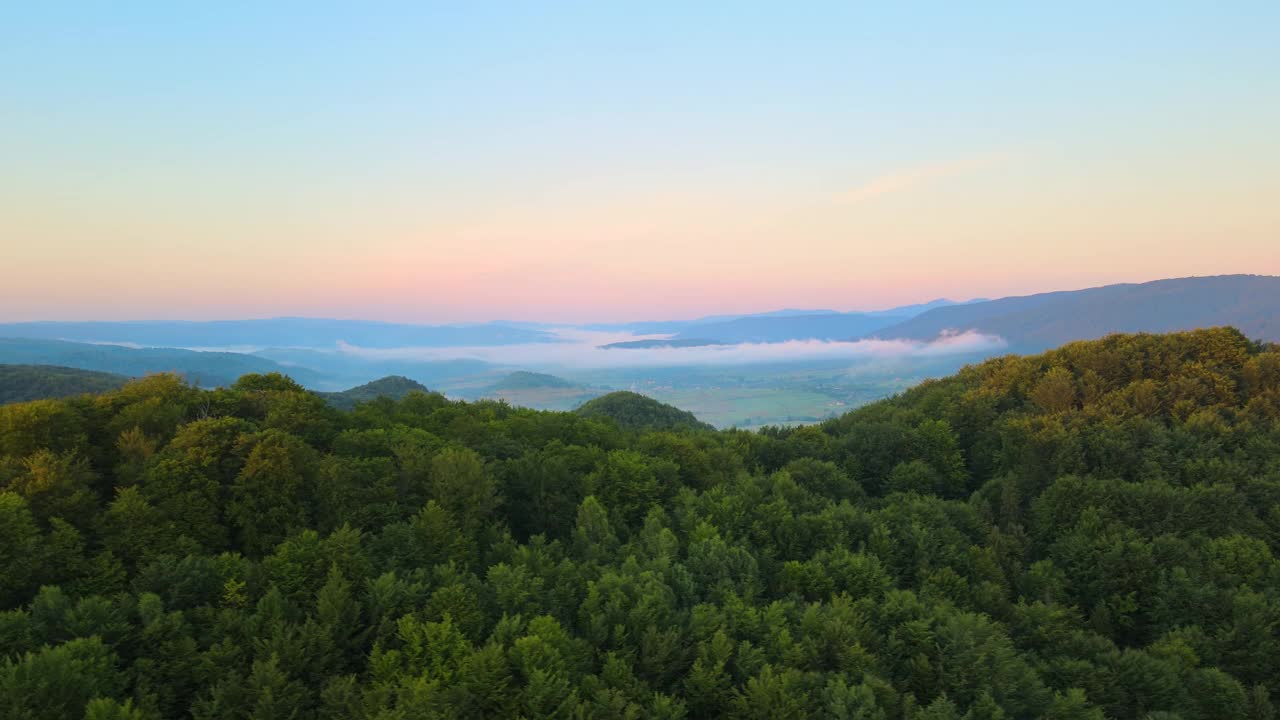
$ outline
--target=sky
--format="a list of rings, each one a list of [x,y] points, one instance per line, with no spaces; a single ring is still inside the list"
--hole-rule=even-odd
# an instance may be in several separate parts
[[[0,319],[210,319],[291,315],[438,322],[502,319],[571,322],[680,318],[791,307],[875,309],[939,298],[993,297],[1189,275],[1280,271],[1280,2],[1166,2],[1120,3],[573,3],[78,2],[5,4],[0,9]]]

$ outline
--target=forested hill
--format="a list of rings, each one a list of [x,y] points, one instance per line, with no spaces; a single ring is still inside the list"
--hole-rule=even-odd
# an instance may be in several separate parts
[[[317,394],[337,408],[349,410],[359,403],[372,401],[381,398],[398,400],[413,392],[427,392],[428,388],[413,380],[402,376],[388,376],[344,391],[334,392],[318,392]]]
[[[712,429],[711,425],[702,422],[689,412],[631,391],[615,391],[583,403],[575,412],[581,416],[596,419],[609,419],[623,429],[640,430]]]
[[[571,381],[549,374],[525,371],[517,371],[509,374],[493,385],[490,389],[498,391],[538,389],[569,389],[581,387],[580,385]]]
[[[85,393],[94,393],[117,389],[129,379],[119,375],[57,366],[0,364],[0,404],[47,398],[60,398]]]
[[[1231,275],[1227,276],[1179,278],[1136,284],[1120,284],[1075,291],[1053,292],[935,308],[906,321],[874,332],[877,337],[931,340],[943,332],[973,330],[1002,337],[1017,351],[1039,351],[1077,340],[1099,338],[1111,333],[1167,332],[1219,326],[1234,326],[1256,339],[1280,341],[1280,276]]]
[[[762,431],[632,431],[579,414],[536,412],[494,402],[460,403],[421,391],[339,410],[280,375],[251,375],[215,391],[193,389],[171,376],[150,376],[108,394],[0,406],[0,718],[184,718],[845,718],[928,719],[1272,718],[1280,689],[1280,351],[1220,329],[1159,336],[1115,336],[1030,357],[1001,357],[818,426]]]

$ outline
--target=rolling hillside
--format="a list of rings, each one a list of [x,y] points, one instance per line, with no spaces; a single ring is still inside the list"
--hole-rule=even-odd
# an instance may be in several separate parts
[[[29,401],[39,399],[57,399],[81,394],[103,392],[117,389],[129,380],[125,376],[66,367],[43,365],[0,365],[0,404]]]

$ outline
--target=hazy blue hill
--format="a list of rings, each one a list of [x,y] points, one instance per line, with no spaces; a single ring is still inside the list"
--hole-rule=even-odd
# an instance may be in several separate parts
[[[137,348],[24,338],[0,338],[0,363],[11,364],[53,365],[135,377],[158,372],[174,372],[182,375],[191,383],[206,387],[230,385],[243,374],[277,372],[289,375],[303,385],[311,387],[323,382],[323,377],[308,368],[283,366],[269,359],[246,354],[226,352],[204,352],[167,348]]]
[[[695,347],[719,345],[724,345],[729,343],[705,338],[694,338],[663,338],[616,342],[600,346],[605,349],[637,349]]]
[[[1139,284],[1118,284],[1076,291],[1054,292],[939,308],[876,332],[879,337],[930,340],[945,331],[973,330],[1004,337],[1016,351],[1038,351],[1076,340],[1095,339],[1113,333],[1161,333],[1230,325],[1254,339],[1280,341],[1280,276],[1230,275],[1162,280]]]
[[[525,371],[517,371],[508,375],[493,385],[491,389],[499,391],[549,388],[550,389],[566,389],[582,387],[580,385],[571,381],[549,374]]]
[[[35,322],[0,324],[0,336],[98,342],[131,343],[145,346],[197,348],[282,347],[333,347],[340,343],[369,348],[408,347],[484,346],[559,341],[556,336],[546,331],[491,323],[470,325],[429,325],[309,318],[274,318],[266,319],[193,322],[179,321],[81,322]]]
[[[610,418],[622,428],[637,430],[713,429],[711,425],[700,421],[691,413],[634,392],[616,391],[586,402],[575,411],[578,415],[591,418]]]
[[[724,322],[734,320],[756,318],[777,318],[816,315],[834,315],[843,314],[838,311],[830,309],[817,309],[785,308],[778,310],[746,314],[732,314],[705,316],[693,322],[693,324],[704,324]]]
[[[350,409],[358,403],[370,401],[383,397],[398,400],[413,392],[431,392],[427,387],[411,379],[400,376],[388,376],[344,391],[317,393],[332,405],[341,409]]]
[[[674,339],[681,340],[699,339],[727,343],[762,343],[809,339],[822,340],[835,340],[864,335],[899,322],[904,316],[857,313],[822,313],[810,315],[787,315],[755,316],[699,325],[677,334]]]
[[[41,399],[54,399],[89,393],[97,393],[117,389],[130,379],[115,374],[65,367],[46,365],[0,365],[0,404]]]
[[[609,331],[626,331],[641,334],[683,334],[684,339],[721,341],[729,343],[744,341],[736,338],[746,328],[750,329],[753,325],[752,321],[764,321],[760,326],[770,334],[787,339],[807,339],[795,333],[810,332],[803,318],[826,317],[830,323],[839,324],[841,316],[849,323],[857,322],[853,318],[874,319],[871,324],[881,326],[885,323],[898,322],[934,308],[954,304],[951,300],[937,299],[926,303],[896,307],[885,310],[860,312],[843,312],[827,309],[802,309],[790,308],[758,313],[713,315],[691,320],[647,321],[616,323],[601,323],[586,325],[582,329]],[[700,333],[699,328],[712,327],[713,333]],[[785,329],[790,325],[801,329],[790,333]],[[823,327],[821,334],[826,335],[829,331]],[[698,342],[699,346],[716,342]],[[728,333],[728,337],[722,338],[715,336]],[[724,327],[727,323],[742,323]],[[636,345],[635,347],[655,347]]]
[[[331,379],[327,389],[353,385],[388,376],[399,375],[434,386],[451,379],[481,374],[492,370],[494,366],[481,360],[466,358],[435,360],[392,359],[372,357],[359,353],[336,350],[320,350],[301,348],[267,348],[251,354],[272,360],[290,368],[300,366],[320,372]]]
[[[673,320],[671,321],[644,321],[609,323],[593,323],[580,326],[584,330],[610,332],[626,332],[638,334],[674,334],[694,325],[698,321],[688,320]]]
[[[892,316],[900,319],[913,317],[936,308],[958,305],[962,305],[988,301],[987,298],[977,298],[966,301],[959,302],[943,298],[939,298],[925,303],[902,306],[880,311],[872,311],[864,314],[876,316]]]

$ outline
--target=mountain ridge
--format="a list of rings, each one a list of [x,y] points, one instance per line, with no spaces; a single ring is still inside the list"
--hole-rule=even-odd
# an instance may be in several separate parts
[[[159,372],[175,372],[183,375],[192,383],[209,386],[228,386],[245,374],[278,372],[289,375],[302,384],[311,386],[321,381],[323,377],[308,368],[284,366],[272,360],[250,354],[215,351],[199,351],[176,348],[138,348],[107,344],[81,343],[57,340],[0,337],[0,364],[30,364],[49,365],[111,373],[129,377],[136,377]]]
[[[1015,352],[1035,352],[1075,341],[1096,339],[1112,333],[1166,333],[1222,326],[1233,326],[1253,339],[1280,342],[1280,277],[1240,274],[1163,279],[1144,283],[1126,283],[1002,298],[983,302],[937,308],[866,335],[850,337],[930,341],[944,333],[971,331],[1003,337]]]
[[[277,347],[284,346],[335,347],[341,343],[361,347],[379,348],[403,346],[436,347],[455,345],[495,346],[525,343],[560,342],[553,334],[547,331],[489,323],[434,325],[320,318],[281,317],[260,319],[197,321],[90,321],[82,322],[48,321],[0,323],[0,336],[85,342],[128,343],[150,347],[199,348]]]

